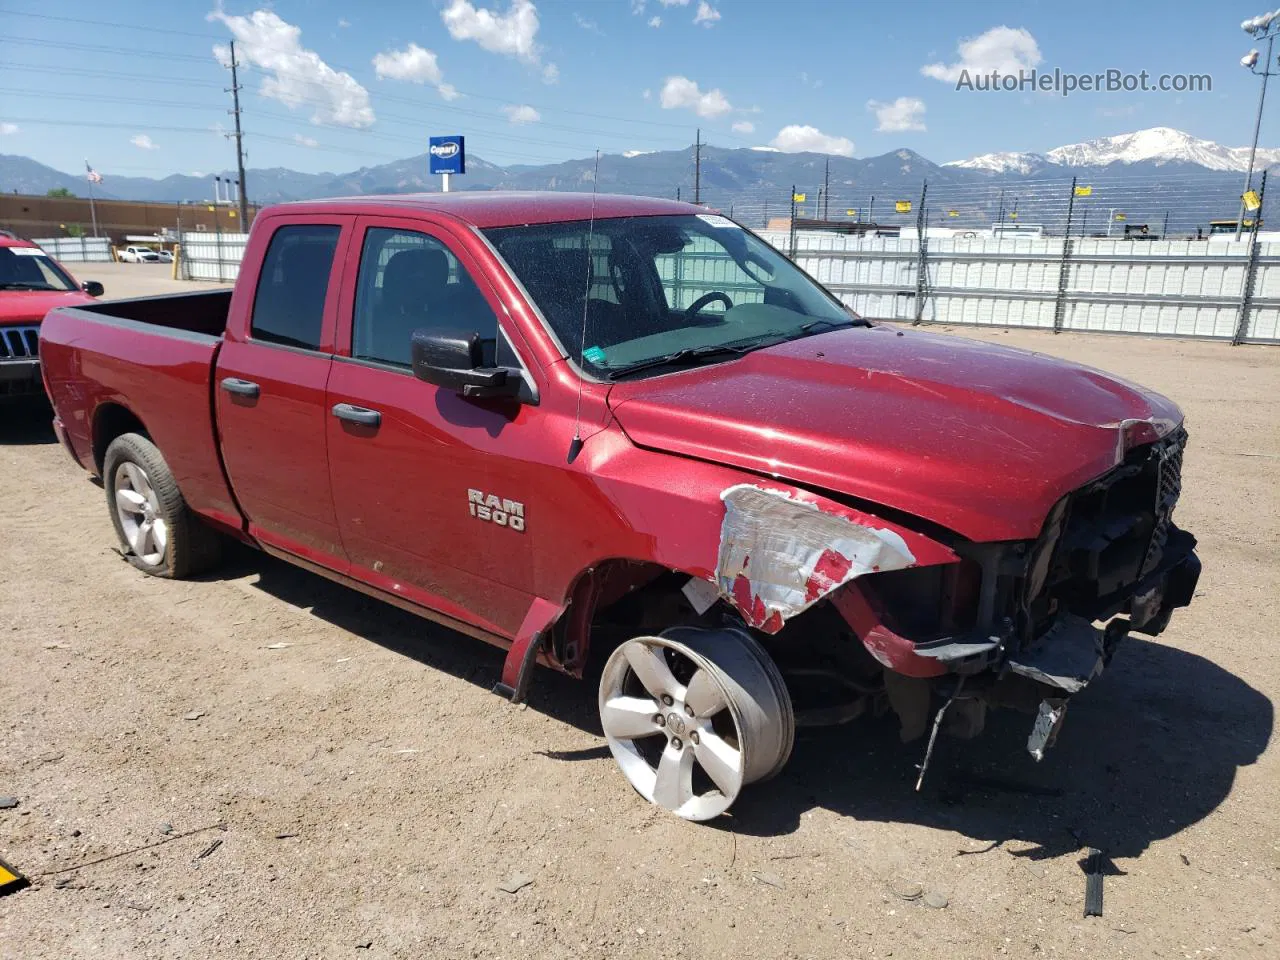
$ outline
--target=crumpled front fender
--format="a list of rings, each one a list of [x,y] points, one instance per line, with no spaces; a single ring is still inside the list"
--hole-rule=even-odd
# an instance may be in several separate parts
[[[740,612],[748,624],[766,633],[777,633],[785,623],[844,585],[865,574],[959,561],[959,557],[948,547],[921,534],[796,488],[744,483],[726,488],[720,496],[725,508],[715,574],[720,595]]]

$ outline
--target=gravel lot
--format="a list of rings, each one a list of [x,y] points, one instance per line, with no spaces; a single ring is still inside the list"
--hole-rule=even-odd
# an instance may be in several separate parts
[[[657,812],[634,795],[600,744],[591,687],[540,674],[527,710],[505,704],[487,691],[499,672],[499,652],[246,549],[215,577],[181,584],[145,578],[118,557],[102,494],[55,443],[40,407],[0,412],[0,469],[10,484],[0,515],[0,788],[20,805],[0,812],[0,855],[28,874],[35,886],[0,901],[0,955],[7,957],[654,957],[1275,957],[1280,954],[1280,766],[1270,745],[1280,670],[1273,630],[1280,594],[1280,356],[1275,349],[1147,339],[991,331],[978,336],[1087,362],[1165,391],[1185,407],[1191,436],[1178,521],[1199,536],[1205,568],[1197,600],[1158,642],[1130,639],[1103,678],[1075,703],[1058,746],[1040,767],[1025,756],[1026,718],[996,717],[983,741],[942,741],[923,795],[912,791],[919,746],[902,747],[889,720],[802,735],[783,775],[750,791],[720,823],[696,826]],[[119,295],[175,289],[163,266],[111,265],[75,270]],[[1110,857],[1104,918],[1083,919],[1083,845]],[[905,883],[948,897],[942,910],[894,894]],[[533,882],[512,895],[497,887],[518,872]]]

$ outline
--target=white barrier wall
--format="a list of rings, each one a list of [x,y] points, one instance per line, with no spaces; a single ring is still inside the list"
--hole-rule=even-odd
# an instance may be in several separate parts
[[[1138,241],[1096,238],[1072,238],[1065,280],[1061,329],[1232,339],[1240,324],[1250,260],[1248,241]],[[955,324],[1053,328],[1062,273],[1063,238],[1008,237],[928,239],[923,321]],[[798,264],[860,313],[873,318],[915,320],[919,265],[919,240],[803,232],[795,237],[795,258]],[[1258,247],[1243,339],[1264,342],[1280,342],[1280,243],[1261,242]],[[770,232],[762,236],[785,253],[790,251],[792,239],[788,233]]]
[[[1072,238],[1066,270],[1061,329],[1233,339],[1244,315],[1243,340],[1280,343],[1280,242],[1258,242],[1252,287],[1245,303],[1251,252],[1248,241],[1138,241],[1098,238]],[[927,240],[923,321],[947,324],[1053,328],[1062,278],[1063,238],[981,237]],[[858,312],[873,319],[915,320],[920,253],[917,239],[802,233],[795,236],[795,258],[798,264]],[[727,275],[723,260],[694,249],[658,264],[666,280],[676,282],[682,305],[713,289],[749,297],[756,286],[747,276]],[[183,278],[234,282],[248,234],[183,233],[181,270]],[[784,232],[764,232],[761,236],[783,252],[790,252],[791,236]]]
[[[232,282],[237,278],[248,237],[245,233],[188,232],[181,235],[180,274],[183,279]]]
[[[62,237],[32,240],[56,260],[64,262],[112,262],[109,238],[79,237]]]

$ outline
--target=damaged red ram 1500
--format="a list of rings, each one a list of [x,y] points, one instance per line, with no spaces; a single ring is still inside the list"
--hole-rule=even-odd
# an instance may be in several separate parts
[[[1162,396],[1093,370],[1022,351],[865,323],[754,234],[698,206],[634,197],[478,193],[337,200],[276,206],[257,217],[235,289],[54,310],[42,326],[44,374],[62,441],[81,466],[102,477],[115,530],[135,566],[156,576],[185,577],[210,567],[228,536],[509,649],[498,691],[522,698],[535,660],[576,676],[598,663],[600,724],[622,772],[643,797],[690,820],[723,813],[746,785],[774,774],[789,758],[797,716],[841,720],[886,701],[899,714],[905,738],[921,737],[942,708],[953,733],[976,734],[990,705],[1022,706],[1035,715],[1027,747],[1038,757],[1054,736],[1067,701],[1101,671],[1128,630],[1157,635],[1191,597],[1200,571],[1192,536],[1173,525],[1185,437],[1180,410]]]

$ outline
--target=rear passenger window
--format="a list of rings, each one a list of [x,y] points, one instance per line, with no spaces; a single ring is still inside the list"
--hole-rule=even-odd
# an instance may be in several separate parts
[[[340,229],[337,225],[299,225],[279,227],[271,239],[258,283],[251,322],[251,336],[257,340],[310,349],[319,348],[327,287]]]

